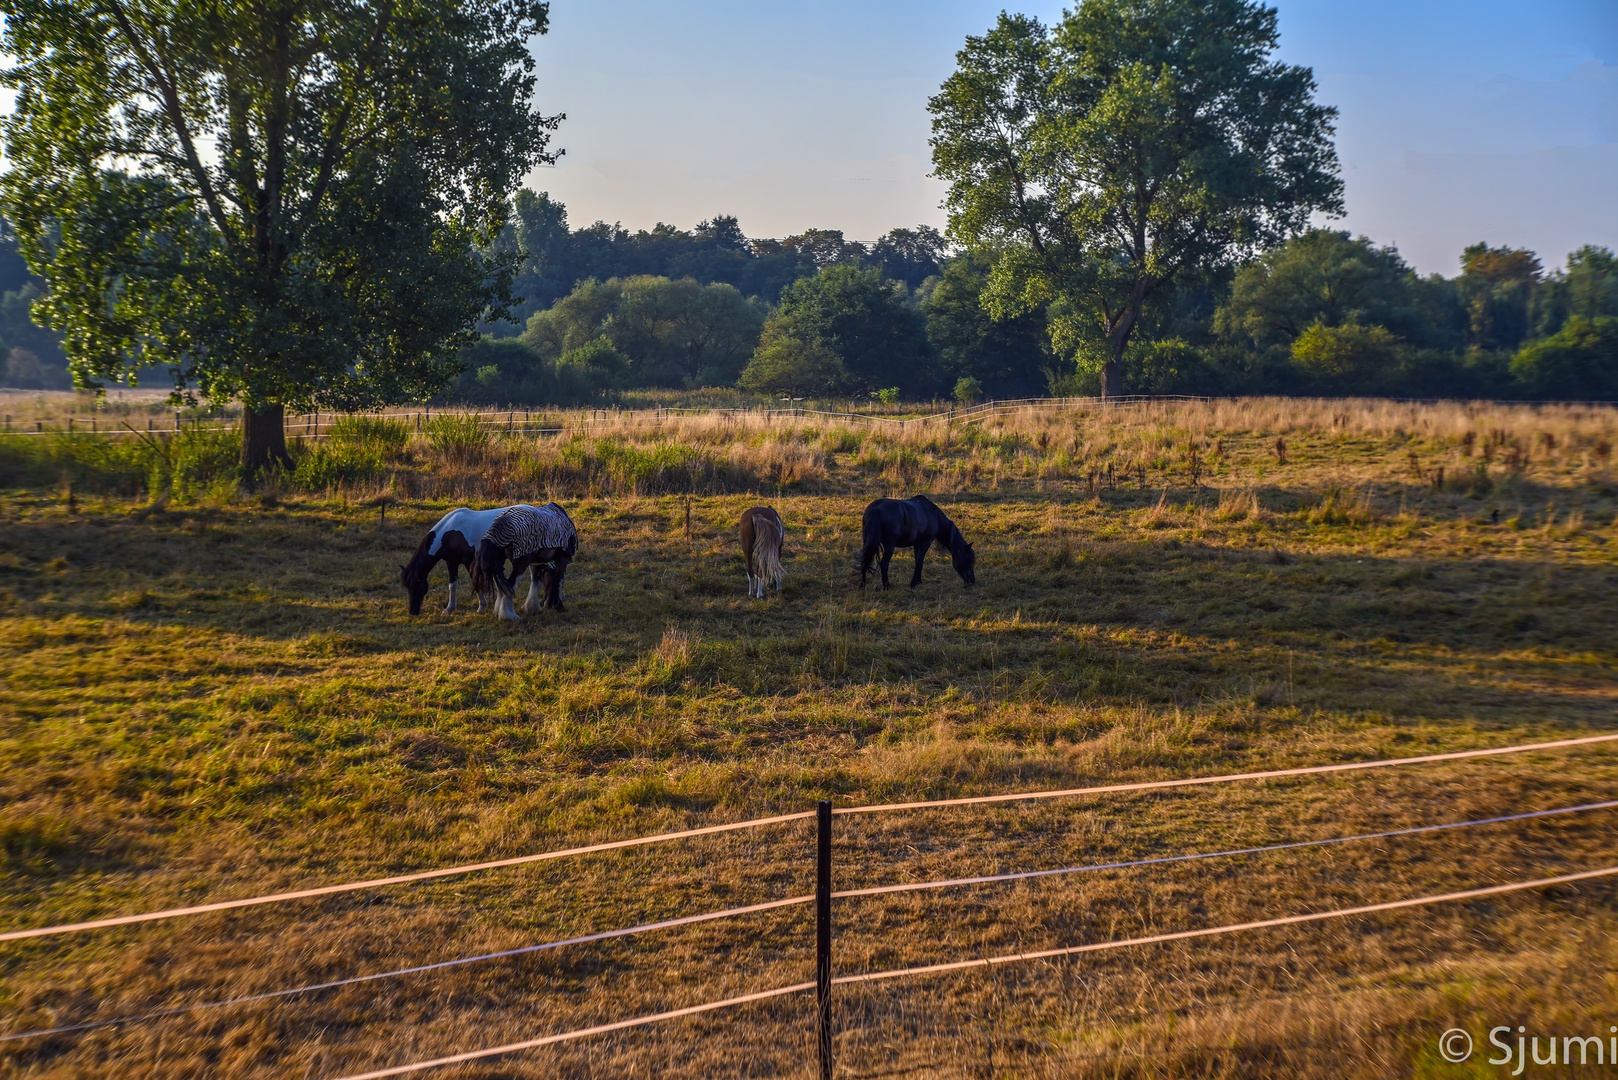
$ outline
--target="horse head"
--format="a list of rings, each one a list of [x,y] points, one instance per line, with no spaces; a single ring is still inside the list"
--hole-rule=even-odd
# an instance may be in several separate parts
[[[427,576],[416,573],[413,569],[413,563],[400,565],[399,583],[407,590],[409,614],[414,615],[420,614],[424,598],[428,590]]]
[[[955,534],[956,543],[951,546],[952,563],[957,572],[967,585],[975,584],[975,553],[973,548],[957,530]]]

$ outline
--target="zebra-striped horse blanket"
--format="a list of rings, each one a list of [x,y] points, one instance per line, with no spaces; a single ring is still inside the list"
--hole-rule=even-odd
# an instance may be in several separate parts
[[[564,610],[560,588],[567,564],[577,552],[577,534],[573,522],[562,507],[553,502],[540,507],[518,505],[508,508],[496,518],[478,544],[472,567],[473,587],[483,597],[493,592],[496,613],[508,619],[519,618],[513,604],[516,583],[523,571],[532,568],[533,578],[523,609],[528,614],[547,606]],[[514,566],[510,578],[504,571],[508,558]],[[540,597],[541,578],[545,578],[544,597]]]

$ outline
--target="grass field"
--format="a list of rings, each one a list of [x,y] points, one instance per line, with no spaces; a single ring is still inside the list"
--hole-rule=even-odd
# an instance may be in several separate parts
[[[977,424],[870,431],[820,422],[636,421],[457,448],[414,437],[380,469],[313,494],[284,484],[160,494],[79,472],[70,483],[0,483],[0,928],[40,925],[418,869],[807,808],[822,796],[846,805],[1391,757],[1618,730],[1618,483],[1610,466],[1618,416],[1609,410],[1268,401],[1014,413]],[[1618,884],[1610,880],[1461,904],[838,991],[839,1077],[1491,1077],[1482,1031],[1504,1023],[1556,1035],[1604,1034],[1618,1003]],[[0,1034],[278,989],[811,891],[811,822],[195,919],[0,945]],[[800,907],[627,939],[82,1033],[0,1042],[0,1076],[331,1077],[812,979],[812,910]],[[838,903],[837,969],[852,973],[1392,900],[1618,864],[1612,810],[1429,835]],[[1589,749],[1301,780],[837,819],[837,888],[1208,851],[1465,820],[1613,798],[1618,753]],[[442,570],[423,617],[408,618],[395,573],[424,530],[451,505],[563,500],[582,534],[565,611],[506,626],[467,610],[442,616]],[[462,1077],[812,1075],[812,998],[799,996],[427,1074]],[[901,554],[892,591],[858,589],[859,516],[869,497],[929,491],[977,545],[979,585],[966,589],[936,553],[914,592]],[[769,501],[788,524],[786,592],[749,603],[732,529],[741,509]],[[1438,1058],[1438,1033],[1469,1027],[1481,1050],[1465,1067]]]

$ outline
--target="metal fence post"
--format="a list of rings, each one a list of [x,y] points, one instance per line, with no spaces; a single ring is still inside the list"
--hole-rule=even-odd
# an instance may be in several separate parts
[[[831,956],[831,842],[832,810],[830,801],[822,800],[817,805],[816,956],[816,986],[819,1074],[820,1080],[833,1080],[833,1052],[830,997],[832,985]]]

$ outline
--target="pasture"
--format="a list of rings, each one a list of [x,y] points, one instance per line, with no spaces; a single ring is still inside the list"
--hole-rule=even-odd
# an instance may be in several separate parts
[[[413,434],[317,491],[291,481],[157,493],[141,473],[9,445],[0,512],[0,931],[323,884],[810,808],[1301,766],[1618,731],[1618,494],[1611,409],[1273,401],[1015,412],[969,424],[868,428],[810,419],[637,419],[456,443]],[[1481,901],[853,988],[837,994],[839,1076],[1260,1077],[1487,1076],[1495,1069],[1445,1064],[1435,1042],[1445,1028],[1527,1024],[1562,1034],[1604,1033],[1618,1005],[1618,882],[1604,880]],[[811,891],[812,822],[143,926],[0,944],[0,1035],[277,990]],[[812,913],[800,907],[279,999],[0,1044],[0,1076],[335,1077],[812,979]],[[1407,837],[836,903],[838,973],[1029,950],[1440,893],[1618,864],[1618,831],[1608,810]],[[838,889],[1339,837],[1612,799],[1618,753],[1600,747],[1307,779],[837,819]],[[506,625],[463,608],[445,617],[442,568],[419,618],[408,616],[396,568],[449,507],[561,501],[580,531],[564,611]],[[799,995],[422,1075],[466,1077],[812,1075],[812,995]],[[870,498],[930,494],[975,546],[977,585],[965,588],[938,551],[912,591],[908,551],[894,558],[892,590],[858,589],[859,516]],[[785,591],[750,600],[734,526],[743,508],[764,502],[786,522]]]

